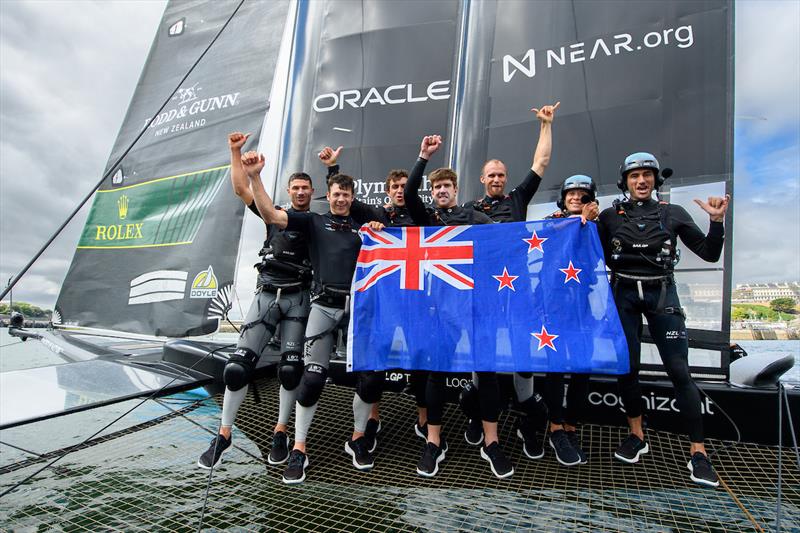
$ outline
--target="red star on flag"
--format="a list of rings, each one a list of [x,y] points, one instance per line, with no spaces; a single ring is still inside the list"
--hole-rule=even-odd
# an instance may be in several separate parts
[[[564,282],[565,284],[569,281],[573,279],[579,283],[580,283],[580,278],[579,280],[578,275],[583,269],[578,269],[574,267],[572,262],[570,260],[568,268],[558,269],[566,275]]]
[[[505,287],[515,291],[513,283],[519,276],[511,276],[508,272],[505,266],[502,275],[493,275],[492,277],[501,283],[499,284],[498,291]]]
[[[524,239],[522,240],[529,244],[528,253],[536,249],[543,252],[542,244],[549,238],[540,238],[534,229],[531,239]]]
[[[548,333],[544,325],[543,324],[540,333],[532,332],[531,335],[538,339],[539,345],[537,351],[541,349],[546,346],[553,350],[553,351],[557,351],[553,344],[554,340],[560,336],[558,335],[553,335]]]

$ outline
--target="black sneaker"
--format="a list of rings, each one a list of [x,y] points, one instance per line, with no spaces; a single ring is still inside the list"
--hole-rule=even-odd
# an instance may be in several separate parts
[[[428,429],[427,422],[421,426],[419,425],[417,420],[414,425],[414,430],[416,435],[426,441],[427,441]]]
[[[201,455],[197,463],[198,466],[205,469],[209,469],[216,468],[221,463],[222,455],[231,445],[232,439],[226,438],[223,435],[219,434],[211,440],[209,448]]]
[[[569,439],[564,430],[556,430],[550,434],[549,442],[551,447],[554,449],[558,462],[565,466],[571,466],[579,464],[581,460],[577,452],[570,442]]]
[[[309,461],[306,454],[299,450],[292,450],[289,456],[287,466],[282,475],[283,482],[287,484],[295,484],[303,482],[306,478],[305,469],[309,466]]]
[[[364,436],[368,445],[368,451],[371,453],[375,451],[377,444],[377,435],[382,429],[381,421],[370,418],[367,423],[365,431]]]
[[[468,444],[476,446],[481,444],[484,438],[483,431],[482,423],[480,419],[470,419],[468,422],[468,426],[464,434],[465,439]]]
[[[488,446],[482,446],[480,451],[481,457],[488,461],[492,471],[497,478],[502,479],[509,477],[514,473],[513,465],[503,452],[498,442],[494,442]]]
[[[445,453],[447,449],[446,443],[442,442],[442,446],[438,446],[430,442],[426,442],[424,448],[422,457],[419,462],[417,468],[417,473],[422,476],[429,477],[435,476],[439,470],[438,465],[445,457]]]
[[[544,455],[544,449],[542,443],[542,439],[537,432],[532,426],[529,420],[528,421],[527,417],[518,419],[516,434],[523,442],[523,451],[526,456],[531,459],[541,459]]]
[[[279,431],[273,434],[271,449],[267,459],[269,464],[274,465],[284,463],[288,458],[289,454],[288,443],[289,439],[285,432]]]
[[[707,486],[714,487],[719,487],[719,479],[710,461],[706,455],[701,452],[695,452],[692,456],[687,466],[691,473],[690,478],[696,483]]]
[[[649,452],[649,447],[648,443],[644,441],[634,434],[630,434],[619,446],[614,453],[614,457],[624,462],[631,464],[637,463],[641,455]]]
[[[355,440],[348,440],[345,444],[344,449],[352,458],[352,463],[355,468],[362,471],[371,469],[374,465],[374,459],[368,448],[368,444],[366,436],[362,436]]]
[[[569,441],[577,453],[580,459],[580,464],[587,464],[588,460],[587,456],[580,446],[580,441],[578,436],[577,431],[568,431],[567,429],[566,433]]]

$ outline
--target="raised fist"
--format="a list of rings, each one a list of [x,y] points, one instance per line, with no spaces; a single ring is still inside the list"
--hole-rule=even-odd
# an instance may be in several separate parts
[[[541,109],[537,108],[532,108],[531,111],[535,113],[537,118],[543,123],[552,123],[556,109],[560,106],[560,101],[552,105],[547,105],[542,107]]]
[[[326,146],[323,150],[319,152],[318,157],[322,163],[329,167],[336,165],[339,156],[343,148],[344,147],[340,146],[335,150],[330,147]]]
[[[420,149],[420,157],[425,159],[429,159],[440,147],[443,141],[441,135],[430,135],[423,137],[421,142]]]
[[[244,134],[240,132],[234,132],[229,134],[228,139],[229,148],[233,151],[234,150],[241,150],[241,149],[251,134]]]
[[[265,164],[265,159],[263,155],[255,151],[249,151],[243,154],[241,159],[244,170],[250,178],[255,178],[260,176],[260,173]]]

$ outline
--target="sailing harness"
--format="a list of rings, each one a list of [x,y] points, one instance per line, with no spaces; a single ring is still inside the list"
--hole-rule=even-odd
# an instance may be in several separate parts
[[[616,298],[619,285],[635,285],[640,299],[644,302],[644,286],[661,286],[655,313],[679,314],[686,318],[685,312],[681,307],[665,306],[667,287],[675,284],[673,271],[680,258],[680,252],[677,248],[677,237],[669,231],[669,210],[666,202],[658,202],[656,212],[641,216],[631,217],[625,207],[630,203],[617,200],[613,205],[619,216],[623,217],[623,222],[611,237],[611,258],[614,264],[611,268],[613,293]],[[624,261],[654,266],[663,273],[643,275],[627,273],[618,271],[619,264]]]
[[[335,309],[330,325],[323,330],[310,336],[305,336],[305,341],[312,345],[317,340],[335,331],[345,320],[349,314],[350,292],[350,287],[344,287],[326,284],[322,284],[321,288],[315,287],[312,291],[311,302]]]

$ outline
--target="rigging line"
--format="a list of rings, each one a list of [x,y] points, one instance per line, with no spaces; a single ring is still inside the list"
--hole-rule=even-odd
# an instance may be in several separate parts
[[[796,456],[796,460],[798,465],[798,470],[800,470],[800,451],[798,448],[797,435],[794,428],[793,423],[788,395],[788,393],[785,388],[783,384],[779,382],[779,387],[782,389],[785,402],[785,404],[790,431],[792,438],[794,451]]]
[[[777,391],[778,393],[778,445],[777,450],[778,458],[777,487],[776,518],[775,525],[776,531],[780,533],[781,529],[781,518],[782,510],[781,506],[782,494],[782,448],[783,450],[782,433],[783,417],[782,410],[783,400],[781,391],[783,390],[779,382]]]
[[[0,444],[10,447],[35,456],[39,458],[45,457],[43,455],[36,452],[14,445],[0,440]]]
[[[151,122],[167,105],[178,90],[222,34],[241,7],[245,0],[240,0],[240,2],[209,44],[192,65],[170,94],[147,122],[145,126],[117,160],[110,166],[101,179],[84,198],[28,263],[13,279],[0,294],[0,301],[5,297],[71,221],[108,177],[116,170],[118,166],[147,131]]]
[[[724,409],[715,401],[701,388],[694,383],[695,388],[712,403],[716,406],[719,410],[729,421],[737,434],[736,440],[725,445],[718,449],[716,449],[708,455],[709,461],[716,455],[727,449],[735,447],[741,443],[741,433],[737,425]]]
[[[758,523],[750,512],[746,508],[735,494],[727,484],[722,477],[718,477],[723,487],[732,499],[753,525],[754,529],[760,533],[764,533],[764,528]]]
[[[38,463],[42,461],[47,460],[67,451],[77,451],[98,445],[154,426],[167,421],[183,412],[189,412],[197,408],[202,404],[202,400],[182,408],[176,413],[168,413],[142,423],[133,425],[123,429],[102,436],[87,442],[66,446],[46,453],[41,455],[37,458],[28,459],[0,467],[0,476]]]
[[[206,432],[213,435],[214,434],[211,430],[199,423],[193,420],[187,416],[188,411],[184,409],[178,410],[173,409],[162,399],[155,399],[154,401],[165,408],[170,410],[174,415],[182,418]],[[263,457],[259,457],[247,450],[238,446],[232,442],[231,447],[243,453],[253,459],[259,462],[264,463]],[[212,398],[206,398],[206,399],[197,401],[201,405]]]
[[[118,421],[139,407],[147,401],[155,398],[164,390],[179,378],[175,377],[155,392],[138,403],[83,441],[79,444],[72,447],[42,467],[20,481],[11,486],[0,494],[0,499],[2,498],[20,486],[26,483],[45,470],[74,451],[78,449]],[[217,351],[235,346],[235,343],[223,346],[210,351],[204,356],[187,369],[191,370]]]
[[[11,346],[24,342],[23,340],[19,340],[19,341],[8,343],[9,344],[0,345],[0,348],[3,348]]]

